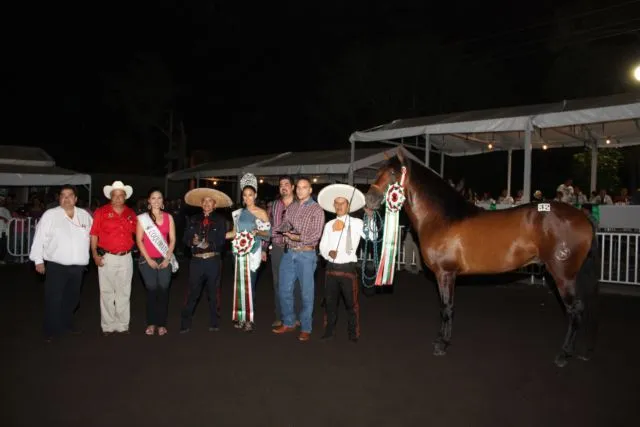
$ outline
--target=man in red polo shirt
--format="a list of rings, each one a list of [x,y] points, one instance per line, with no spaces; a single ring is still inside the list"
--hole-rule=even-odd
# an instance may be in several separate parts
[[[110,204],[101,207],[95,210],[93,224],[90,232],[91,238],[91,248],[93,259],[98,267],[100,294],[101,326],[104,336],[109,335],[115,332],[128,334],[130,317],[130,296],[133,271],[133,264],[131,252],[134,244],[133,236],[136,230],[137,218],[135,212],[125,205],[125,200],[129,198],[133,192],[132,186],[125,185],[120,181],[115,181],[112,185],[108,185],[103,188],[104,196],[111,200]]]

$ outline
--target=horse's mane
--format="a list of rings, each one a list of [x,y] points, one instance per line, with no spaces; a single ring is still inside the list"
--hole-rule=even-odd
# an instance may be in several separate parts
[[[412,184],[417,192],[434,204],[439,210],[441,215],[447,220],[456,221],[464,219],[479,214],[482,209],[468,201],[459,193],[432,170],[417,163],[405,156],[405,165]],[[399,170],[401,166],[399,158],[395,157],[389,160],[395,165]]]

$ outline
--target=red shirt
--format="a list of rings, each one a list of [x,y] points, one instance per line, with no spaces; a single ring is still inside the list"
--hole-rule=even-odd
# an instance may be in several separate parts
[[[136,232],[137,217],[134,211],[125,205],[123,212],[119,214],[113,210],[112,206],[109,204],[96,209],[94,213],[93,224],[89,235],[98,236],[98,247],[113,253],[117,253],[131,250],[134,244],[133,234]]]

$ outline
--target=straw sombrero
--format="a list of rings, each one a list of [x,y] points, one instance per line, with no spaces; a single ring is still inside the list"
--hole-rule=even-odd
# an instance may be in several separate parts
[[[336,198],[341,197],[351,202],[349,208],[350,209],[349,213],[357,211],[365,206],[365,197],[363,193],[355,187],[345,184],[332,184],[322,189],[318,195],[318,202],[323,209],[330,212],[335,213],[334,202]]]
[[[197,188],[193,189],[186,193],[185,197],[185,201],[188,205],[200,207],[204,198],[212,198],[216,204],[216,208],[224,208],[229,207],[233,205],[232,199],[227,195],[221,191],[210,188]]]

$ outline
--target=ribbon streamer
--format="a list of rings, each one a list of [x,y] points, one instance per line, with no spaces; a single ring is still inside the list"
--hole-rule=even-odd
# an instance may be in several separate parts
[[[399,230],[399,213],[405,200],[404,189],[403,187],[406,174],[406,168],[402,166],[402,175],[399,183],[394,183],[389,186],[385,195],[386,212],[383,233],[382,250],[377,274],[375,282],[375,286],[392,285],[395,271],[395,266],[398,250],[400,233]]]
[[[232,316],[232,321],[243,322],[254,322],[254,314],[253,299],[251,285],[251,273],[249,265],[249,254],[254,242],[253,236],[248,232],[241,232],[236,234],[232,246],[235,255],[234,294]]]

